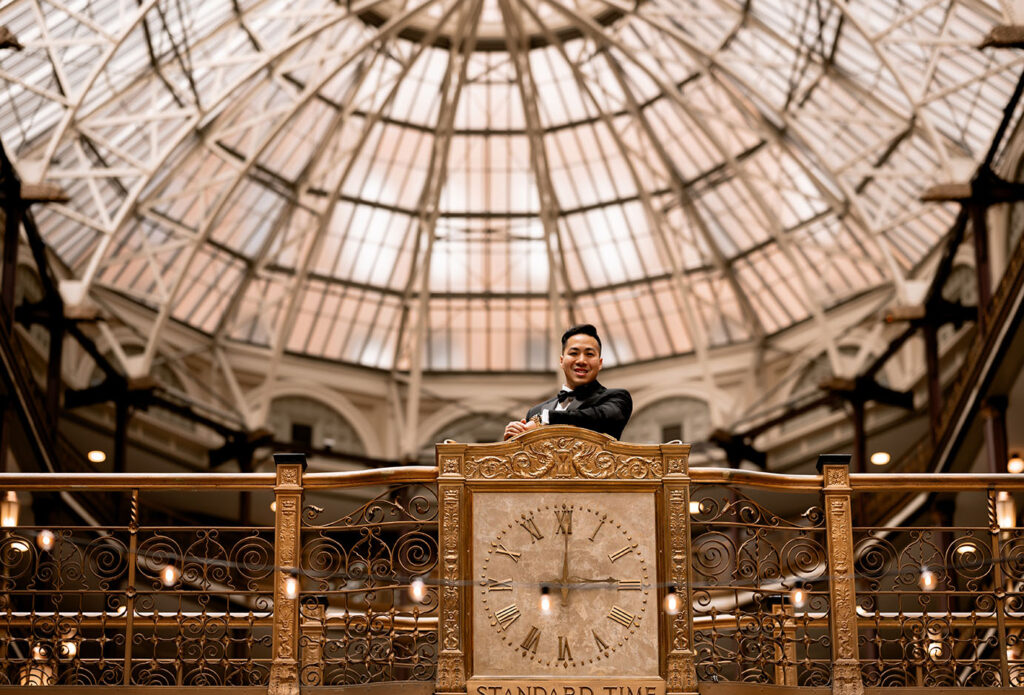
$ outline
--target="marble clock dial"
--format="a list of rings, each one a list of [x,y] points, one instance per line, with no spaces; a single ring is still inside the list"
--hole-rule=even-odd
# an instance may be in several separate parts
[[[591,674],[624,659],[636,666],[637,652],[648,642],[657,621],[657,589],[652,527],[637,508],[622,504],[622,496],[603,494],[551,494],[522,496],[520,505],[504,499],[500,509],[489,510],[484,526],[489,533],[478,527],[475,534],[474,621],[484,632],[488,650],[502,653],[488,655],[484,660],[502,664],[505,671],[528,673]]]

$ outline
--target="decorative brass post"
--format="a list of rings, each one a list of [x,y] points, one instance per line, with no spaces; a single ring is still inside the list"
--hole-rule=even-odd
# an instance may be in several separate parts
[[[465,635],[466,595],[464,585],[469,566],[463,554],[469,545],[465,538],[465,529],[460,525],[466,500],[463,467],[466,445],[444,443],[437,447],[439,516],[440,520],[439,535],[440,568],[439,635],[440,652],[437,666],[436,695],[466,693]]]
[[[306,464],[305,454],[274,454],[277,476],[275,490],[276,505],[274,546],[275,552],[273,630],[273,653],[268,691],[268,695],[299,695],[299,598],[296,591],[288,592],[289,579],[296,586],[301,545],[301,512],[303,496],[302,477]]]
[[[832,690],[835,695],[862,695],[864,691],[859,662],[852,524],[849,470],[850,455],[820,455],[816,464],[823,477],[823,492],[826,515],[827,544],[829,561],[831,626],[833,672]]]
[[[667,521],[667,528],[662,529],[663,536],[665,584],[659,591],[659,598],[663,603],[668,590],[674,590],[680,601],[679,611],[673,616],[665,613],[663,633],[667,647],[666,680],[666,695],[678,695],[698,692],[693,641],[693,605],[691,585],[691,547],[689,513],[690,485],[688,466],[689,444],[663,444],[661,448],[664,465],[663,490],[664,517]]]
[[[123,671],[123,685],[131,685],[132,669],[132,655],[135,605],[137,592],[136,585],[136,573],[139,521],[140,516],[139,499],[139,488],[131,490],[130,505],[129,540],[126,597],[125,645]]]
[[[1005,569],[1002,562],[997,561],[992,563],[994,596],[1000,672],[1000,684],[1004,687],[1011,687],[1007,649],[1006,604],[1007,585],[1005,577]],[[1002,558],[1001,538],[1002,532],[998,515],[997,498],[997,490],[989,489],[987,496],[987,513],[989,524],[992,558]]]

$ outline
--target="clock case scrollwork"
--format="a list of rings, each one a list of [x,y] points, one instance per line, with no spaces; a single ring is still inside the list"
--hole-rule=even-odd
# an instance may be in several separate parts
[[[660,616],[658,634],[659,673],[669,695],[697,692],[692,641],[692,616],[689,586],[689,490],[688,467],[689,444],[638,445],[622,443],[601,434],[567,426],[550,426],[532,430],[507,442],[492,444],[438,443],[436,450],[439,479],[440,526],[439,530],[441,599],[437,693],[467,693],[467,680],[473,676],[472,583],[472,500],[474,492],[647,492],[654,497],[656,540],[656,603],[653,610]],[[660,610],[669,586],[675,590],[684,608],[672,617]],[[565,678],[553,673],[552,678]]]

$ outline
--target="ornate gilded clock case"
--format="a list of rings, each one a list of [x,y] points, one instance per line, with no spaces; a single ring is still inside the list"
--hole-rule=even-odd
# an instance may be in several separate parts
[[[502,444],[437,444],[439,476],[441,605],[439,629],[438,693],[497,694],[540,691],[581,695],[617,693],[620,685],[651,694],[696,693],[690,610],[669,615],[662,609],[667,592],[674,591],[684,607],[689,605],[688,558],[688,444],[636,445],[621,443],[604,435],[565,425],[538,428]]]

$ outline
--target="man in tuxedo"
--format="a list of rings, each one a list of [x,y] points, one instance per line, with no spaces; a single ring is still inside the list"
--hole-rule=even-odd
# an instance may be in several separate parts
[[[616,438],[620,437],[632,412],[632,400],[626,389],[607,389],[596,380],[603,365],[601,354],[601,342],[595,327],[589,324],[570,327],[561,338],[562,350],[559,360],[565,379],[563,387],[556,396],[530,409],[526,419],[509,422],[503,435],[505,440],[544,424],[567,424],[607,434]]]

